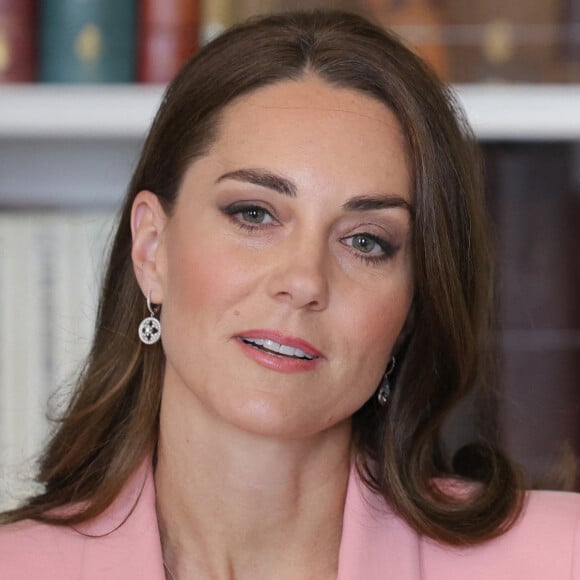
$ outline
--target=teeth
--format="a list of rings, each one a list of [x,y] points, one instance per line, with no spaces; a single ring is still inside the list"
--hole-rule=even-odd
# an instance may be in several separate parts
[[[312,360],[314,357],[307,354],[300,349],[278,343],[269,339],[253,338],[242,338],[245,342],[256,345],[268,350],[282,355]]]

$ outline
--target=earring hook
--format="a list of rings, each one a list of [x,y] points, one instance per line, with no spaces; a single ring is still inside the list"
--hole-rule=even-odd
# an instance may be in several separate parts
[[[151,304],[151,292],[150,290],[146,298],[147,306],[148,309],[150,313],[151,317],[153,317],[155,316],[155,312]]]

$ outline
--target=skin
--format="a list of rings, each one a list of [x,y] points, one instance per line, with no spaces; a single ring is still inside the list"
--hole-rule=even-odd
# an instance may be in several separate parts
[[[142,292],[162,307],[162,340],[166,357],[156,478],[159,520],[165,557],[176,578],[299,579],[336,578],[343,509],[350,463],[351,417],[375,393],[407,318],[413,294],[410,176],[401,129],[394,115],[381,102],[355,91],[333,87],[314,76],[274,84],[238,99],[224,110],[217,139],[207,155],[194,162],[185,174],[172,217],[166,217],[153,192],[141,191],[132,207],[133,261]],[[259,364],[242,346],[239,336],[249,329],[272,329],[307,341],[321,353],[310,369],[289,373]],[[374,209],[360,209],[362,198],[373,200]]]

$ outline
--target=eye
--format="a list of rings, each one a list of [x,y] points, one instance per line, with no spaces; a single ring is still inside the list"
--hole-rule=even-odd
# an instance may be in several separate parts
[[[388,250],[390,246],[387,242],[373,235],[365,233],[360,233],[343,239],[344,242],[358,252],[367,255],[380,256],[388,253]]]
[[[387,241],[375,235],[363,232],[342,239],[342,242],[353,250],[353,255],[370,265],[375,264],[387,260],[395,255],[398,248]]]
[[[254,224],[262,224],[272,220],[272,217],[265,209],[258,206],[252,206],[240,210],[237,215],[239,215],[240,219],[246,222]]]
[[[380,254],[383,251],[379,244],[375,238],[369,235],[365,234],[358,234],[351,237],[351,246],[355,249],[363,253],[368,254],[376,253],[378,251]]]
[[[261,206],[254,203],[242,202],[237,202],[224,207],[220,210],[231,219],[236,224],[240,227],[247,230],[254,230],[275,224],[276,220],[270,211]]]

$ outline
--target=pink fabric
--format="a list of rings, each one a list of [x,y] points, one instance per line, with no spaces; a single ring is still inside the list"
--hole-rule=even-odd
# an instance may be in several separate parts
[[[353,469],[348,487],[337,580],[580,580],[580,494],[552,492],[533,492],[529,494],[524,515],[512,530],[498,539],[472,549],[453,549],[420,537],[386,507],[379,499],[364,488]],[[155,508],[155,490],[150,464],[144,464],[129,481],[123,492],[107,512],[79,531],[29,522],[24,522],[0,528],[0,580],[165,580]]]
[[[23,522],[0,528],[0,580],[165,580],[155,506],[155,493],[153,475],[148,461],[134,474],[112,506],[93,522],[79,526],[78,530],[30,522]]]
[[[499,538],[473,548],[465,549],[450,548],[419,536],[362,485],[355,474],[351,473],[347,498],[339,564],[339,580],[580,580],[580,494],[538,491],[528,493],[524,514],[510,531]]]

